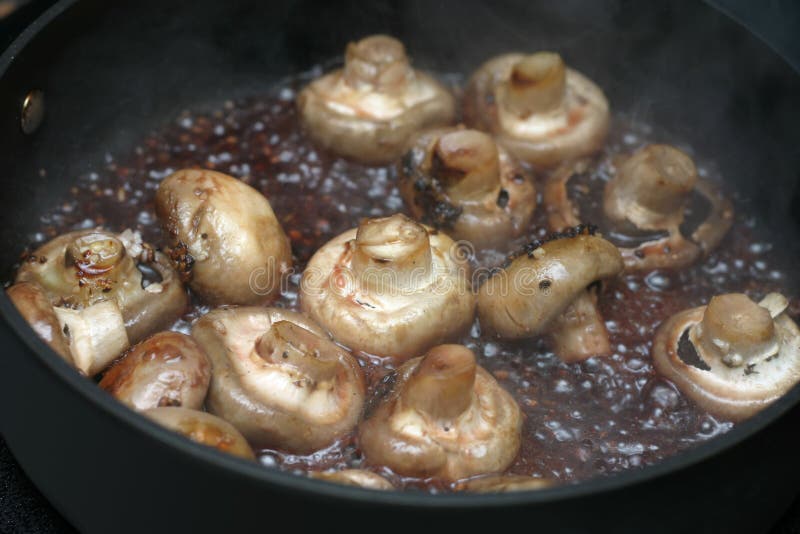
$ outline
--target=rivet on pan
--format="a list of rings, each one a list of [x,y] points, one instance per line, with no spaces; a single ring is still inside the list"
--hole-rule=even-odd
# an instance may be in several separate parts
[[[43,91],[38,90],[31,90],[26,96],[23,102],[21,112],[21,127],[23,132],[27,134],[31,134],[35,132],[41,124],[44,118],[45,110]]]

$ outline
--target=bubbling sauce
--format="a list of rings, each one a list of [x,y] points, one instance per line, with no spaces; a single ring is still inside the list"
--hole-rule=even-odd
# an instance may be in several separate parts
[[[786,269],[789,263],[764,236],[746,201],[738,200],[735,224],[719,248],[698,264],[682,270],[625,275],[604,286],[599,305],[610,333],[613,355],[573,364],[562,363],[541,340],[501,341],[482,336],[477,322],[461,342],[473,350],[480,361],[517,400],[525,416],[522,451],[507,472],[547,478],[564,484],[652,464],[729,430],[734,425],[703,412],[655,372],[649,355],[653,333],[662,320],[681,310],[706,303],[715,293],[746,292],[757,300],[773,289],[796,296]],[[64,231],[101,225],[118,232],[128,227],[140,230],[144,239],[156,245],[165,244],[154,213],[154,194],[162,179],[180,168],[193,167],[212,169],[235,176],[261,191],[269,200],[292,243],[295,264],[277,306],[297,309],[298,285],[304,265],[322,244],[366,218],[406,211],[391,167],[367,167],[334,157],[316,148],[300,129],[293,101],[302,79],[285,81],[270,94],[229,102],[210,112],[183,111],[175,120],[143,138],[129,154],[107,154],[105,163],[78,179],[61,206],[42,217],[42,229],[30,238],[30,249]],[[311,469],[365,467],[354,436],[350,436],[310,456],[296,456],[270,450],[259,451],[262,465],[301,473]],[[669,142],[666,135],[623,117],[615,117],[610,139],[594,170],[581,177],[589,190],[601,191],[610,159],[616,154],[632,151],[648,142]],[[528,232],[501,250],[483,252],[473,263],[478,268],[500,265],[507,253],[546,233],[545,210],[540,203]],[[373,401],[392,387],[392,368],[376,360],[362,358]],[[437,492],[451,489],[439,481],[402,478],[383,468],[370,467],[401,487]],[[187,333],[191,322],[209,309],[194,298],[192,310],[172,327]],[[713,165],[694,155],[701,174],[720,182]],[[792,301],[792,309],[797,316],[797,300]]]

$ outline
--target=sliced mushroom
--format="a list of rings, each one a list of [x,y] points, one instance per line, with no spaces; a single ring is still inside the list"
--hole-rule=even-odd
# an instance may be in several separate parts
[[[528,226],[536,205],[536,193],[532,180],[511,155],[488,135],[479,131],[460,128],[449,128],[425,132],[417,138],[412,149],[405,155],[398,167],[400,192],[414,217],[437,228],[445,230],[455,239],[471,241],[476,247],[483,248],[503,243],[521,234]]]
[[[309,472],[309,477],[330,482],[376,490],[390,490],[394,489],[393,484],[383,477],[373,472],[361,469],[346,469],[341,471]]]
[[[300,117],[314,141],[339,155],[369,164],[384,164],[399,158],[407,148],[410,137],[417,131],[429,127],[451,123],[455,115],[455,101],[449,91],[431,77],[411,67],[403,45],[396,39],[383,35],[374,35],[347,45],[344,68],[334,71],[315,80],[300,92],[296,101]]]
[[[232,455],[251,460],[256,459],[253,451],[243,436],[227,421],[208,413],[181,407],[159,407],[146,410],[142,414],[168,429],[183,435],[193,441]]]
[[[447,480],[456,480],[480,474],[501,472],[512,463],[520,447],[522,418],[518,405],[487,371],[477,365],[472,351],[461,345],[443,345],[432,348],[424,357],[411,359],[398,369],[394,389],[359,427],[359,443],[368,463],[385,466],[402,475],[418,477],[435,477]]]
[[[64,333],[49,298],[38,284],[26,282],[19,282],[8,288],[7,295],[20,313],[38,336],[66,361],[73,363],[69,347],[69,342]]]
[[[125,355],[111,366],[98,385],[119,400],[133,409],[140,410],[166,406],[179,406],[191,409],[201,409],[208,390],[211,373],[210,364],[205,353],[191,337],[177,332],[160,332],[144,340],[130,349]]]
[[[701,255],[715,248],[731,227],[733,220],[733,207],[729,200],[709,181],[698,178],[696,167],[688,155],[669,145],[650,144],[640,149],[631,155],[617,160],[611,169],[612,177],[605,185],[601,213],[592,217],[594,221],[605,219],[602,228],[621,249],[627,271],[685,267],[694,262]],[[545,187],[544,198],[548,206],[549,226],[555,230],[577,224],[585,214],[585,209],[569,193],[570,181],[589,170],[588,162],[582,161],[575,164],[567,164],[553,174]],[[683,236],[685,219],[693,200],[700,200],[707,204],[707,213],[688,236]],[[701,214],[695,212],[692,218],[696,218]],[[696,212],[704,206],[695,206]]]
[[[16,281],[37,283],[43,289],[52,305],[67,310],[63,312],[64,318],[71,317],[74,323],[91,306],[104,302],[112,302],[121,314],[128,339],[134,344],[152,333],[168,326],[181,316],[188,304],[188,297],[176,272],[170,267],[167,257],[142,241],[138,233],[127,230],[120,235],[97,229],[73,232],[62,235],[47,243],[34,252],[18,271]],[[99,311],[112,315],[116,314],[110,305],[104,305]],[[87,325],[97,329],[97,325]]]
[[[800,330],[785,312],[789,302],[780,294],[771,293],[757,304],[744,294],[727,294],[713,297],[708,305],[686,310],[671,317],[660,326],[654,339],[652,352],[655,368],[701,407],[714,415],[734,421],[740,421],[753,415],[775,401],[800,381]]]
[[[361,415],[365,392],[363,372],[354,357],[328,339],[320,328],[302,314],[275,308],[219,308],[200,318],[193,327],[192,334],[205,350],[212,362],[212,380],[206,404],[209,410],[227,420],[243,433],[254,446],[277,449],[295,453],[310,453],[329,445],[352,430]]]
[[[156,212],[168,236],[172,248],[171,257],[177,268],[187,279],[192,289],[208,302],[214,304],[262,304],[275,298],[280,292],[281,275],[291,267],[291,251],[289,242],[267,199],[257,191],[243,182],[225,174],[206,170],[184,169],[171,174],[160,185],[156,195]]]
[[[73,363],[81,372],[88,376],[93,376],[105,369],[118,356],[130,346],[122,315],[116,302],[112,300],[103,300],[79,309],[60,307],[53,308],[63,332],[68,341]]]
[[[539,52],[529,55],[514,53],[499,56],[483,64],[471,78],[465,95],[464,114],[469,126],[494,133],[500,142],[519,158],[541,168],[551,168],[564,161],[593,154],[602,148],[609,126],[609,108],[607,100],[601,89],[580,73],[566,67],[560,55],[550,52]]]
[[[438,343],[453,339],[468,329],[473,321],[475,300],[469,283],[470,271],[468,264],[460,258],[454,242],[444,234],[415,222],[403,215],[397,214],[390,217],[365,220],[359,226],[338,236],[319,249],[309,262],[303,276],[300,293],[302,309],[331,333],[336,340],[353,350],[401,361],[416,356]]]
[[[610,354],[610,344],[604,322],[595,304],[595,289],[598,282],[618,275],[623,269],[622,257],[616,247],[599,236],[592,235],[593,229],[579,226],[566,233],[552,236],[544,242],[534,241],[520,253],[512,257],[505,267],[495,272],[478,290],[478,314],[482,329],[504,338],[526,338],[548,333],[557,355],[566,362],[580,361],[589,357]]]
[[[520,475],[490,475],[476,478],[460,483],[455,488],[462,491],[481,493],[486,493],[526,491],[534,491],[544,489],[552,486],[552,482],[546,479],[536,478]]]

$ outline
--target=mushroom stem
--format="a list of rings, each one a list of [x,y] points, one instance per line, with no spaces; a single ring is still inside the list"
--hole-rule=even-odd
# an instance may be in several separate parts
[[[443,184],[449,196],[458,200],[465,200],[479,198],[494,191],[500,184],[500,164],[497,146],[489,135],[475,130],[458,130],[442,135],[439,139],[432,154],[432,166],[431,173]]]
[[[676,227],[683,219],[685,201],[697,183],[697,171],[693,162],[686,154],[670,146],[653,144],[642,148],[624,161],[619,168],[617,176],[607,184],[604,199],[604,210],[609,217],[618,221],[628,220],[640,229],[662,229]]]
[[[366,220],[359,226],[354,243],[352,268],[357,277],[360,286],[381,293],[394,290],[411,290],[425,284],[432,274],[432,262],[430,242],[427,230],[421,225],[401,214],[396,214],[390,217]]]
[[[344,78],[347,84],[356,88],[365,87],[388,93],[400,91],[404,88],[408,80],[413,74],[403,44],[394,38],[384,35],[375,35],[363,39],[356,43],[348,43],[345,55]]]
[[[115,301],[108,300],[96,303],[83,309],[77,310],[60,307],[54,307],[61,328],[69,338],[70,350],[75,366],[87,375],[92,376],[100,372],[130,345],[126,332],[122,315]]]
[[[78,270],[87,275],[96,275],[108,272],[125,257],[125,248],[122,242],[110,233],[94,232],[84,235],[78,236],[66,249],[65,261],[67,266],[74,265]]]
[[[560,107],[566,91],[566,69],[560,54],[549,52],[539,52],[524,57],[513,66],[509,80],[506,87],[506,105],[508,110],[522,117],[526,117],[532,114],[545,112]]]
[[[611,352],[610,343],[604,321],[596,305],[596,296],[587,290],[577,297],[567,309],[558,317],[554,320],[550,327],[550,339],[554,351],[564,362],[571,363],[581,361],[594,356],[608,356]]]
[[[440,345],[430,350],[409,379],[404,390],[403,397],[405,403],[436,419],[445,420],[455,419],[466,410],[472,402],[476,371],[475,357],[471,350],[461,345]]]
[[[276,364],[287,364],[294,367],[309,378],[317,382],[334,379],[339,369],[340,364],[337,359],[330,359],[324,345],[326,340],[299,326],[289,321],[277,321],[256,342],[256,353],[266,361]]]

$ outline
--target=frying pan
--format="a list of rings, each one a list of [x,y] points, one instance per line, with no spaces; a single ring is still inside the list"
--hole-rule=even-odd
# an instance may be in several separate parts
[[[604,88],[615,110],[660,126],[718,162],[723,174],[773,233],[773,241],[796,256],[800,224],[796,218],[800,185],[800,78],[766,46],[707,4],[610,0],[602,2],[405,2],[385,0],[367,2],[125,1],[62,0],[27,29],[0,58],[0,165],[3,194],[0,200],[0,264],[5,281],[39,221],[40,213],[64,198],[74,178],[101,162],[104,155],[128,148],[144,133],[175,117],[183,109],[199,109],[227,99],[266,91],[275,81],[340,53],[346,41],[371,33],[391,33],[405,42],[418,67],[445,72],[469,72],[489,56],[508,50],[555,49]],[[302,478],[219,454],[160,428],[120,405],[71,369],[39,340],[2,294],[0,337],[0,430],[26,472],[58,510],[83,532],[205,532],[324,528],[494,527],[516,524],[541,531],[585,532],[606,529],[622,532],[752,532],[766,529],[786,508],[797,489],[800,462],[795,439],[800,417],[798,387],[765,411],[718,438],[652,466],[544,491],[491,495],[432,495],[416,492],[374,492]],[[46,110],[43,124],[24,133],[20,124],[23,103],[32,90],[40,90]]]

